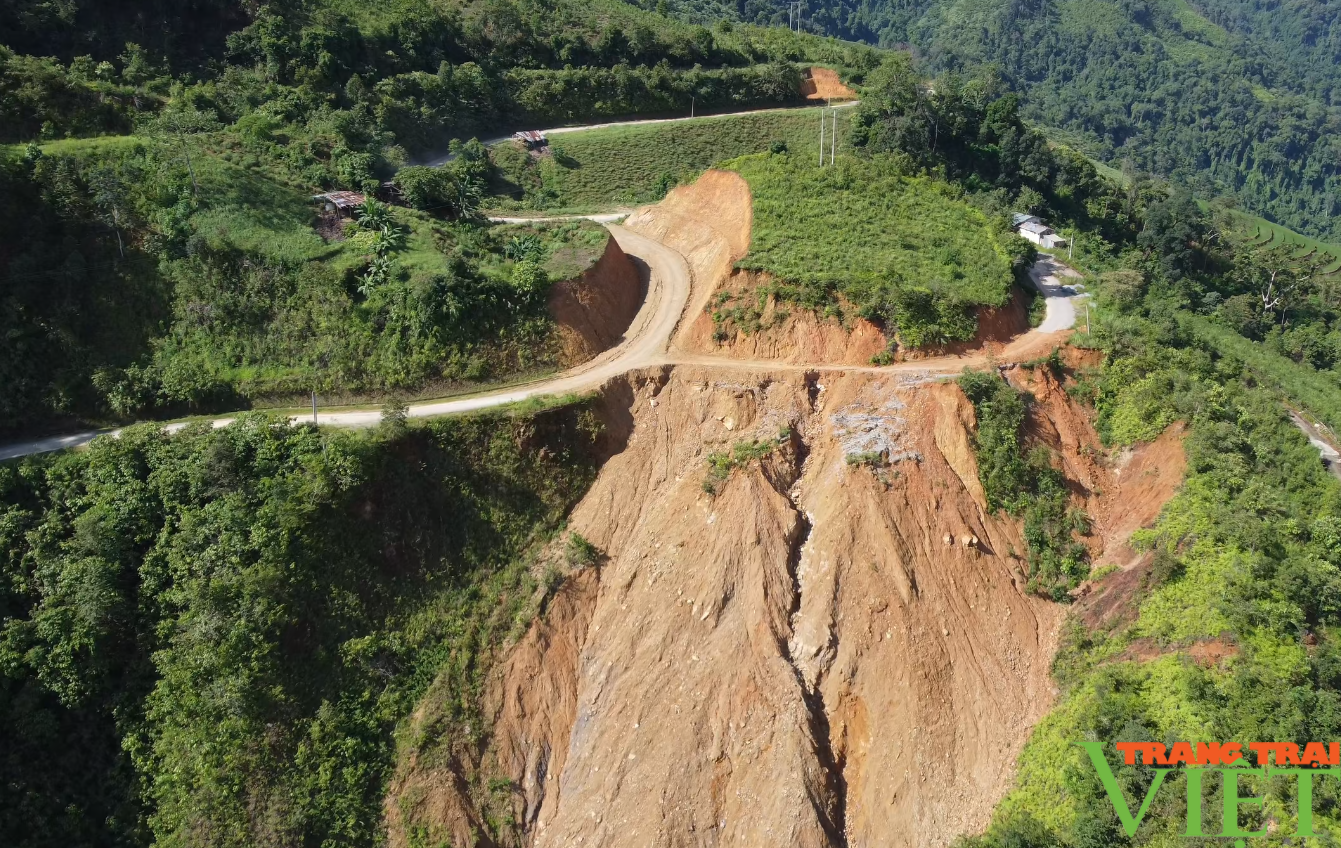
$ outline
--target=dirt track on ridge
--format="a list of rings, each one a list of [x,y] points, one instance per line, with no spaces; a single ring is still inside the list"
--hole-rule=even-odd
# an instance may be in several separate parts
[[[675,190],[661,204],[637,211],[624,225],[606,224],[619,245],[639,265],[646,281],[646,298],[622,340],[597,358],[543,381],[464,398],[411,405],[407,413],[416,419],[473,412],[547,396],[559,396],[596,390],[613,377],[652,366],[679,364],[747,370],[818,372],[876,372],[926,378],[956,374],[966,368],[981,368],[996,360],[1017,361],[1042,356],[1063,343],[1075,321],[1074,290],[1056,283],[1056,275],[1070,270],[1048,257],[1039,260],[1049,266],[1037,275],[1047,301],[1048,316],[1042,326],[1013,340],[994,358],[982,352],[949,355],[883,366],[860,366],[736,359],[681,351],[676,343],[684,336],[689,323],[711,296],[717,275],[728,270],[748,247],[749,210],[727,210],[709,220],[702,213],[705,190],[711,199],[729,192],[723,172],[710,172],[698,183]],[[100,435],[120,435],[118,430],[79,433],[0,446],[0,460],[83,446]],[[319,424],[342,427],[370,427],[381,421],[380,409],[319,412]],[[216,429],[234,422],[234,416],[212,420]],[[179,432],[186,424],[167,424],[168,432]],[[296,423],[311,419],[305,414],[290,417]]]

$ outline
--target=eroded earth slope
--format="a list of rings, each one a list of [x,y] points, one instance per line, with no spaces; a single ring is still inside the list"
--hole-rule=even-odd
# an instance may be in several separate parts
[[[1065,607],[1026,593],[1026,545],[1017,519],[987,510],[973,448],[974,408],[946,374],[947,363],[998,368],[1013,385],[1032,394],[1029,437],[1051,449],[1094,529],[1086,542],[1096,560],[1139,566],[1126,543],[1133,529],[1151,523],[1182,477],[1178,433],[1118,458],[1107,457],[1083,409],[1063,390],[1063,372],[1048,362],[1019,366],[1063,343],[1065,334],[1034,333],[1001,347],[943,357],[937,369],[834,367],[851,353],[852,338],[820,339],[816,333],[844,331],[799,316],[770,341],[775,350],[742,349],[749,362],[702,354],[704,305],[728,280],[749,242],[750,192],[737,174],[713,172],[628,219],[628,231],[678,252],[688,270],[687,302],[665,362],[609,379],[599,392],[611,455],[569,525],[600,551],[597,563],[569,572],[543,614],[497,664],[485,700],[484,730],[425,759],[409,744],[385,806],[392,847],[450,838],[452,845],[520,844],[538,846],[888,845],[933,848],[985,827],[1032,725],[1048,710],[1055,694],[1049,671]],[[408,729],[411,740],[437,733],[427,706]],[[811,371],[794,360],[830,351]],[[1066,363],[1082,367],[1086,353],[1065,351]],[[547,562],[562,561],[560,539]]]

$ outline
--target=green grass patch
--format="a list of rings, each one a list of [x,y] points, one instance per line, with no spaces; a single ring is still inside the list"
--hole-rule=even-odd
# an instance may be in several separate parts
[[[675,184],[690,181],[708,167],[748,154],[766,152],[778,142],[805,161],[818,160],[820,108],[797,108],[730,117],[710,117],[684,122],[608,128],[552,136],[553,156],[534,159],[510,144],[494,147],[491,156],[506,178],[497,190],[511,193],[511,197],[501,194],[494,201],[499,207],[583,211],[658,201]],[[839,152],[847,150],[845,139],[853,109],[838,109]]]
[[[1308,365],[1296,362],[1203,317],[1184,313],[1179,316],[1180,324],[1210,347],[1241,362],[1263,382],[1286,396],[1295,404],[1306,409],[1318,417],[1334,431],[1341,432],[1341,387],[1333,374],[1318,371]]]
[[[729,451],[710,453],[707,459],[709,469],[703,484],[703,490],[711,494],[716,494],[735,468],[742,467],[761,460],[769,456],[789,441],[791,437],[791,431],[784,427],[777,439],[765,440],[749,440],[735,443]]]
[[[1011,258],[983,214],[962,201],[956,188],[930,178],[905,176],[892,160],[840,157],[836,166],[822,169],[803,155],[763,154],[741,158],[727,165],[748,180],[754,200],[751,248],[740,267],[769,273],[783,283],[778,295],[813,309],[839,312],[842,298],[855,305],[860,314],[897,327],[902,344],[915,347],[971,338],[977,326],[970,309],[976,306],[1001,306],[1007,301],[1012,281]]]
[[[1326,263],[1322,273],[1332,273],[1341,269],[1341,244],[1323,241],[1300,234],[1289,228],[1234,209],[1230,214],[1233,229],[1232,237],[1240,242],[1258,247],[1293,246],[1298,248],[1292,258],[1304,258],[1315,256]]]

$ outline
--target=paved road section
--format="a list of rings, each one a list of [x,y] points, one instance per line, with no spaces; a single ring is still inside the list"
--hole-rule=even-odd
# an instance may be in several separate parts
[[[554,223],[578,220],[587,220],[606,225],[620,222],[629,217],[632,211],[618,211],[618,212],[594,214],[527,217],[489,217],[488,221],[492,223],[509,224],[521,224]]]
[[[1073,328],[1076,322],[1076,303],[1087,295],[1082,294],[1083,288],[1063,281],[1067,278],[1078,279],[1081,275],[1047,254],[1041,254],[1030,270],[1030,276],[1038,289],[1045,297],[1046,312],[1044,322],[1035,330],[1043,334]]]

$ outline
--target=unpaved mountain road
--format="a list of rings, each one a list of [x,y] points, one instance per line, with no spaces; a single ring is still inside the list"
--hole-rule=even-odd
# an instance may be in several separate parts
[[[778,112],[786,112],[809,108],[817,108],[826,104],[816,101],[802,105],[762,108],[723,113],[666,118],[638,119],[592,124],[564,126],[540,130],[546,137],[585,131],[638,126],[704,121]],[[451,153],[432,158],[424,164],[430,167],[441,167],[456,158]],[[507,135],[486,139],[482,142],[486,147],[501,144],[512,140],[513,135]],[[847,108],[857,106],[860,101],[853,100],[832,104],[833,108]]]
[[[687,354],[677,351],[670,342],[691,295],[691,272],[684,256],[664,244],[616,224],[606,224],[622,249],[640,265],[645,276],[647,290],[644,302],[620,343],[592,360],[552,378],[504,390],[464,398],[411,405],[407,413],[413,418],[427,418],[472,412],[546,396],[559,396],[595,390],[608,380],[632,370],[667,364],[688,364],[744,370],[864,372],[904,374],[915,380],[954,374],[967,367],[985,367],[993,360],[984,353],[950,355],[881,366],[817,365]],[[1013,340],[995,359],[1017,361],[1044,356],[1064,341],[1076,318],[1072,298],[1085,296],[1062,284],[1056,275],[1076,273],[1045,255],[1031,272],[1046,298],[1047,317],[1043,325]],[[120,430],[102,430],[0,445],[0,460],[84,446],[100,435],[119,436]],[[381,421],[380,409],[319,412],[320,425],[344,427],[370,427]],[[221,417],[210,422],[217,428],[233,423],[235,417]],[[188,425],[179,423],[165,425],[167,432],[178,432]],[[291,416],[294,423],[310,420],[307,414]]]

